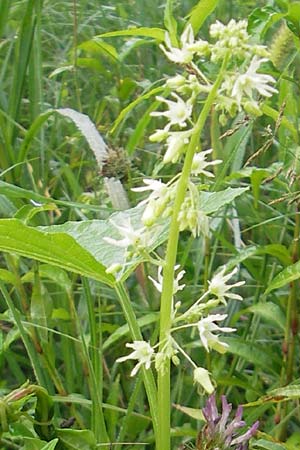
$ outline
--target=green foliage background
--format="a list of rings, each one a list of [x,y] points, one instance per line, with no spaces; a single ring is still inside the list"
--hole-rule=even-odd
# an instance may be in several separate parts
[[[157,106],[151,90],[159,90],[165,78],[176,71],[158,48],[160,29],[164,29],[164,2],[153,0],[106,1],[0,0],[0,244],[1,252],[0,343],[1,393],[3,398],[29,380],[46,389],[45,398],[34,390],[22,392],[24,403],[11,403],[9,409],[0,410],[1,448],[40,449],[95,449],[100,442],[118,443],[112,448],[141,448],[153,448],[153,432],[141,376],[129,379],[129,365],[116,365],[115,360],[124,353],[124,345],[129,339],[129,330],[112,276],[105,274],[105,268],[115,255],[103,254],[103,247],[96,248],[103,234],[112,234],[107,218],[117,209],[104,187],[103,177],[115,177],[121,181],[133,208],[140,200],[130,188],[140,185],[143,177],[158,175],[162,149],[147,140],[158,124],[148,114]],[[223,129],[213,111],[202,145],[213,147],[216,156],[225,161],[216,171],[215,191],[240,187],[249,189],[214,215],[212,237],[208,243],[182,233],[179,251],[179,263],[186,268],[186,288],[180,300],[188,306],[205,286],[216,268],[221,264],[240,265],[240,277],[247,282],[241,290],[244,302],[228,304],[228,325],[238,328],[238,335],[226,339],[231,349],[225,356],[206,354],[198,345],[188,349],[196,362],[205,360],[218,385],[218,394],[226,393],[233,405],[253,403],[244,410],[248,425],[260,418],[262,434],[254,448],[299,449],[299,285],[299,69],[299,2],[221,0],[201,29],[200,36],[207,37],[209,23],[250,17],[249,25],[254,35],[271,49],[273,62],[267,70],[278,79],[279,95],[264,104],[264,115],[254,121],[242,115]],[[195,420],[195,411],[205,404],[195,387],[189,369],[183,365],[173,370],[173,445],[193,445],[203,422]],[[142,264],[127,280],[126,287],[145,339],[154,341],[157,335],[158,297],[147,277],[152,268]],[[70,108],[88,115],[109,146],[109,159],[100,170],[83,133],[67,118],[52,110]],[[197,0],[173,1],[173,11],[180,35],[187,17]],[[135,27],[156,28],[152,37],[133,36],[98,37],[105,33]],[[46,429],[40,430],[32,420],[38,421],[42,400]],[[163,228],[157,238],[162,246],[165,237]],[[175,166],[165,176],[166,180],[176,172]],[[135,261],[123,278],[141,261]],[[9,418],[9,425],[3,422],[4,415]],[[73,226],[69,221],[81,222]]]

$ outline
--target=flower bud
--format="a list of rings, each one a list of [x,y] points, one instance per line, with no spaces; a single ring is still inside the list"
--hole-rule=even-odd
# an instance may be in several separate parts
[[[214,392],[214,388],[210,379],[209,373],[206,369],[199,367],[194,370],[194,383],[201,385],[208,394],[212,394]]]

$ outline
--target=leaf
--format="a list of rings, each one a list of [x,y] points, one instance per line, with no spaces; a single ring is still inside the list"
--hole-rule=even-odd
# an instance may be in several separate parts
[[[144,132],[149,123],[151,119],[151,115],[150,114],[151,112],[156,110],[158,107],[160,103],[159,101],[155,101],[151,102],[150,106],[146,111],[144,114],[137,123],[134,131],[130,137],[130,138],[126,146],[126,150],[128,154],[128,155],[132,155],[142,139],[144,135]]]
[[[48,443],[42,440],[25,436],[21,436],[24,441],[24,445],[21,450],[54,450],[58,442],[57,438],[52,440]]]
[[[262,38],[270,27],[281,19],[286,15],[278,12],[273,6],[266,6],[254,9],[252,13],[249,15],[248,22],[248,30],[249,34],[254,35],[258,35]]]
[[[289,27],[291,30],[297,37],[299,40],[299,36],[300,26],[299,28],[300,20],[300,2],[294,2],[289,5],[288,13],[286,17],[289,22]]]
[[[218,210],[225,205],[232,202],[235,198],[241,195],[249,189],[248,187],[244,188],[230,188],[230,187],[225,190],[216,192],[200,192],[200,198],[201,210],[206,214],[210,214]]]
[[[270,117],[276,122],[279,120],[280,113],[276,110],[269,106],[264,103],[262,103],[261,108],[262,112],[266,115]],[[284,116],[280,119],[281,121],[281,126],[284,127],[290,131],[295,142],[297,142],[298,136],[297,131],[293,124]]]
[[[23,256],[58,266],[65,269],[103,282],[111,286],[113,283],[113,277],[105,272],[105,267],[92,256],[88,251],[83,248],[69,235],[61,232],[51,233],[26,226],[21,222],[16,219],[0,219],[0,250],[7,252],[16,253]],[[91,234],[90,238],[94,239]]]
[[[260,316],[268,321],[275,323],[277,325],[283,330],[285,329],[285,316],[283,312],[280,307],[276,304],[271,302],[266,302],[264,303],[260,302],[246,309],[249,311]]]
[[[98,54],[109,56],[116,60],[118,59],[118,54],[115,48],[111,45],[105,42],[98,37],[97,36],[92,39],[84,42],[79,45],[78,48],[91,53],[100,55]]]
[[[269,245],[258,247],[257,252],[257,254],[268,254],[275,257],[279,260],[285,265],[290,265],[292,261],[291,255],[290,254],[288,250],[284,245],[280,244],[269,244]]]
[[[18,210],[14,216],[14,218],[21,220],[24,224],[28,224],[33,217],[37,214],[41,212],[48,211],[52,211],[57,210],[57,208],[55,204],[47,203],[42,205],[38,204],[36,205],[31,202],[31,204],[24,205]]]
[[[0,180],[0,193],[2,193],[8,197],[13,198],[25,198],[32,201],[49,204],[50,202],[55,204],[64,206],[68,207],[81,208],[87,210],[93,210],[97,211],[104,210],[106,209],[95,205],[91,205],[84,203],[73,202],[69,201],[58,200],[52,199],[54,198],[44,196],[32,191],[24,189],[18,186],[4,182]]]
[[[68,275],[65,270],[61,269],[61,268],[46,264],[41,264],[38,268],[40,277],[48,279],[52,281],[61,287],[65,292],[71,293],[72,289],[72,283]],[[33,272],[29,270],[22,278],[23,283],[29,282],[33,282],[34,276]]]
[[[222,340],[227,343],[229,347],[227,351],[243,358],[247,361],[264,368],[268,371],[276,374],[280,366],[280,361],[278,357],[276,358],[269,348],[266,358],[266,352],[262,350],[261,346],[251,342],[245,341],[241,338],[237,337],[222,337]]]
[[[164,39],[165,34],[165,30],[158,28],[143,27],[139,27],[137,28],[130,28],[126,30],[122,30],[104,33],[99,35],[95,36],[95,38],[106,38],[110,37],[131,36],[139,36],[150,37],[155,39],[159,41],[163,41]]]
[[[115,121],[110,131],[111,135],[115,132],[117,128],[120,124],[126,117],[129,112],[139,104],[145,100],[157,94],[162,93],[167,90],[166,89],[163,85],[162,87],[157,87],[151,90],[140,96],[123,109]]]
[[[252,134],[253,122],[254,121],[250,121],[247,127],[242,127],[235,133],[231,136],[226,139],[226,143],[224,147],[222,156],[223,162],[221,169],[222,170],[218,170],[218,174],[215,182],[213,187],[215,191],[218,191],[221,185],[223,185],[225,179],[231,165],[231,172],[235,172],[241,169],[242,166],[247,144]],[[243,119],[243,115],[239,115],[232,124],[233,128],[238,122],[238,121]]]
[[[56,433],[59,438],[68,450],[96,450],[96,440],[94,434],[89,430],[84,430],[62,429],[56,429]]]
[[[254,200],[254,204],[255,208],[257,208],[259,199],[260,188],[262,180],[269,176],[269,174],[268,170],[264,169],[256,169],[252,171],[251,176],[251,183]]]
[[[290,384],[290,385],[272,390],[268,394],[261,397],[256,401],[245,404],[244,406],[249,407],[257,406],[263,404],[268,403],[278,403],[283,401],[294,400],[300,398],[300,384]]]
[[[266,290],[264,294],[264,295],[268,295],[272,290],[278,289],[300,278],[300,261],[297,262],[287,267],[280,272],[272,281]]]
[[[128,334],[129,334],[129,328],[128,324],[125,324],[124,326],[118,327],[116,331],[110,334],[110,335],[104,342],[102,346],[103,352],[107,349],[111,348],[114,343]],[[150,313],[138,319],[138,324],[141,330],[143,327],[158,321],[158,317],[157,313]]]
[[[11,284],[15,286],[19,285],[18,284],[18,279],[16,275],[10,271],[9,271],[5,269],[0,269],[0,280],[4,282],[5,283]]]
[[[31,299],[30,306],[30,315],[31,321],[39,327],[37,332],[41,342],[44,343],[48,342],[47,317],[51,316],[52,310],[52,302],[50,297],[44,285],[41,281],[38,271],[35,271],[34,280]]]
[[[27,132],[20,148],[18,157],[18,161],[22,162],[26,159],[27,153],[32,142],[41,127],[49,117],[55,113],[57,113],[72,120],[76,126],[80,131],[87,141],[91,149],[94,153],[99,166],[101,168],[103,162],[107,156],[106,144],[105,143],[95,126],[88,116],[69,108],[61,108],[59,109],[51,109],[39,115],[34,121]]]
[[[178,46],[177,37],[176,39],[177,33],[177,23],[173,15],[173,6],[174,0],[167,0],[164,13],[164,24],[166,28],[168,31],[172,45],[177,47]]]
[[[300,398],[300,384],[290,384],[290,385],[283,387],[275,389],[269,392],[267,396],[263,397],[266,398],[270,398],[270,397],[275,399],[277,398],[280,400],[291,400]]]
[[[198,409],[189,407],[187,407],[177,404],[172,405],[178,410],[191,417],[199,421],[205,421],[205,419],[201,410],[202,409]]]
[[[300,432],[298,431],[297,431],[293,433],[292,434],[287,440],[285,444],[287,449],[290,450],[299,450],[300,448]]]
[[[188,23],[191,24],[195,34],[197,34],[204,22],[207,18],[214,10],[218,4],[218,0],[200,0],[193,8],[191,12],[190,13],[190,17]]]
[[[62,225],[57,225],[40,228],[51,233],[65,233],[69,235],[97,261],[104,265],[107,268],[115,264],[121,265],[122,269],[118,276],[118,281],[124,281],[132,272],[139,263],[143,261],[143,257],[136,257],[127,262],[126,253],[127,249],[109,243],[104,240],[106,236],[117,240],[122,239],[113,223],[119,224],[129,220],[135,230],[143,227],[141,220],[144,208],[138,205],[137,207],[127,210],[115,213],[107,220],[95,220],[79,222],[68,222]],[[167,238],[168,221],[164,220],[153,229],[149,243],[149,248],[154,250],[158,246],[162,244]]]
[[[72,120],[80,131],[87,141],[92,151],[93,151],[100,169],[101,169],[104,161],[108,155],[106,145],[104,141],[99,133],[96,128],[94,124],[87,115],[81,113],[74,110],[70,108],[61,108],[56,110],[56,112]]]
[[[54,450],[59,440],[57,439],[53,439],[53,440],[47,443],[45,443],[47,444],[40,449],[42,450]]]
[[[256,449],[275,450],[286,450],[286,446],[276,443],[272,441],[269,441],[265,439],[260,439],[254,442],[253,441],[252,447]]]

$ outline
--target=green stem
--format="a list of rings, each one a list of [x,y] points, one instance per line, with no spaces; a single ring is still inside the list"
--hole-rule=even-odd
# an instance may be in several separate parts
[[[117,294],[125,317],[133,340],[143,340],[142,334],[139,327],[132,305],[132,304],[125,287],[122,282],[116,282],[115,289]],[[158,430],[159,426],[158,422],[157,401],[157,393],[156,386],[153,374],[151,369],[146,370],[143,366],[142,370],[143,376],[143,380],[148,399],[153,425],[156,440],[158,440]]]
[[[0,289],[15,322],[18,329],[25,348],[29,357],[36,379],[38,383],[42,386],[47,387],[45,378],[39,361],[35,350],[25,329],[23,325],[20,313],[15,307],[13,302],[10,296],[5,287],[4,283],[0,282]]]
[[[223,73],[227,64],[228,56],[225,56],[221,69],[202,109],[195,126],[187,151],[182,172],[178,182],[167,246],[164,270],[162,294],[161,299],[160,322],[160,342],[162,343],[169,337],[172,321],[172,308],[174,269],[176,262],[177,251],[179,235],[179,229],[178,216],[187,190],[191,169],[194,154],[198,144],[200,136],[205,124],[223,77]],[[171,405],[170,386],[170,361],[168,361],[164,367],[164,371],[158,373],[158,420],[159,429],[157,445],[157,450],[170,450],[170,409]]]
[[[94,303],[91,292],[89,282],[87,279],[83,278],[83,284],[88,311],[90,334],[90,359],[88,353],[87,356],[91,371],[91,381],[90,385],[92,405],[92,416],[91,420],[92,426],[92,430],[96,438],[97,442],[109,442],[102,406],[103,400],[102,390],[103,388],[102,357],[103,359],[102,350],[101,325],[99,328],[99,338],[97,335],[97,326],[94,308]]]

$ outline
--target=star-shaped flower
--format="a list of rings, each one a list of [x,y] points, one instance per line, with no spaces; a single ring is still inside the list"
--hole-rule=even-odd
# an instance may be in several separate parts
[[[195,53],[202,54],[208,53],[209,45],[206,41],[199,40],[197,41],[194,40],[194,34],[192,26],[189,24],[185,29],[180,38],[181,48],[173,47],[171,41],[169,33],[165,33],[165,43],[166,47],[160,44],[160,47],[163,51],[169,60],[175,63],[180,64],[188,64],[192,62]]]
[[[237,103],[240,107],[242,99],[244,95],[248,96],[252,101],[253,97],[253,91],[257,90],[259,94],[265,97],[271,97],[273,94],[279,92],[275,88],[269,85],[269,83],[275,83],[276,81],[272,76],[265,74],[257,73],[257,71],[263,62],[268,60],[265,58],[260,59],[256,56],[254,56],[247,70],[244,74],[239,75],[235,82],[232,91],[232,95],[236,100]]]
[[[179,290],[183,290],[185,286],[185,284],[180,285],[179,283],[180,281],[183,277],[186,271],[182,270],[180,271],[179,271],[173,283],[173,295],[179,291]],[[162,266],[159,266],[158,271],[158,281],[157,281],[150,276],[147,277],[152,281],[152,282],[158,291],[161,293],[162,291],[163,278],[162,273]],[[175,269],[176,271],[180,266],[181,265],[177,265],[176,264]]]
[[[112,220],[110,220],[111,224],[117,229],[122,238],[118,240],[113,238],[107,237],[102,238],[110,244],[118,247],[130,249],[134,254],[144,250],[148,247],[150,242],[150,237],[147,228],[143,227],[136,229],[131,224],[130,218],[124,217],[120,223],[116,223]]]
[[[159,112],[153,112],[149,115],[154,116],[165,116],[170,121],[164,129],[169,130],[171,126],[176,125],[182,128],[187,125],[186,121],[189,119],[192,113],[193,105],[188,101],[186,102],[180,97],[175,93],[171,95],[177,100],[175,101],[169,100],[164,98],[160,96],[157,96],[156,99],[162,102],[166,103],[169,109],[167,111]]]
[[[123,362],[127,360],[134,359],[139,361],[135,366],[131,372],[131,376],[135,375],[143,364],[147,370],[151,365],[153,354],[154,356],[154,350],[148,342],[142,341],[135,341],[131,344],[127,342],[126,347],[133,349],[133,352],[126,356],[118,358],[115,362]]]
[[[218,336],[212,333],[217,332],[234,332],[235,330],[234,328],[226,327],[220,327],[214,322],[218,322],[224,320],[227,316],[227,314],[215,314],[201,319],[197,324],[198,329],[201,341],[203,345],[208,352],[210,348],[215,350],[221,353],[225,353],[228,347],[226,343],[220,341]]]
[[[226,304],[226,300],[225,297],[237,300],[242,300],[242,297],[240,295],[229,292],[228,291],[234,287],[240,286],[245,284],[245,281],[240,281],[235,283],[231,285],[226,285],[226,282],[236,273],[238,269],[236,268],[231,272],[225,276],[226,267],[224,266],[221,271],[214,275],[211,281],[209,281],[209,292],[218,298],[219,302]]]
[[[213,150],[211,149],[197,153],[194,154],[191,173],[194,175],[198,175],[200,174],[204,175],[208,177],[214,177],[214,174],[205,170],[207,166],[212,166],[218,164],[219,164],[223,161],[219,160],[215,160],[210,162],[206,161],[206,159],[207,155],[211,154]]]

